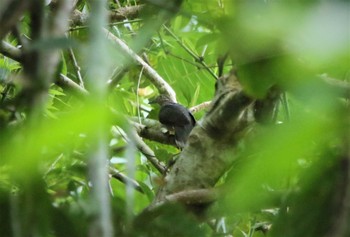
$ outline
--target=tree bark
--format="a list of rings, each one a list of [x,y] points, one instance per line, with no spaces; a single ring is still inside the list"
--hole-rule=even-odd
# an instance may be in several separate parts
[[[235,153],[237,143],[247,132],[251,125],[251,118],[248,113],[254,100],[246,95],[243,91],[236,77],[234,71],[229,75],[218,79],[216,95],[213,101],[211,109],[193,130],[189,137],[187,144],[180,154],[175,163],[165,177],[165,182],[158,192],[155,200],[152,205],[166,201],[168,196],[185,191],[192,190],[209,189],[213,188],[218,180],[227,170],[235,159]],[[202,203],[202,199],[197,201]]]

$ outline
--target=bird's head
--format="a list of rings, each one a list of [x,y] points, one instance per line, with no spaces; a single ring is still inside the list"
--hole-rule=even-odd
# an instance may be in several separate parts
[[[154,104],[156,103],[160,105],[163,105],[167,103],[174,103],[170,98],[165,95],[161,94],[163,95],[160,95],[154,98],[150,99],[149,104]]]

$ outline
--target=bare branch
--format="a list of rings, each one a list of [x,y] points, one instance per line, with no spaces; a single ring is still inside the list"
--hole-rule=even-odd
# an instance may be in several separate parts
[[[146,144],[136,132],[135,130],[132,130],[130,136],[131,134],[131,139],[134,141],[136,146],[141,153],[145,155],[147,159],[160,173],[164,175],[166,173],[166,169],[165,165],[156,158],[155,154],[151,148]]]
[[[139,56],[131,49],[120,39],[106,29],[103,30],[106,34],[107,38],[111,40],[117,44],[119,46],[123,53],[124,53],[128,56],[135,62],[140,65],[144,68],[144,72],[145,74],[153,84],[157,87],[160,92],[161,93],[166,95],[174,101],[176,102],[176,94],[174,90],[172,88],[158,73]]]
[[[193,114],[205,109],[209,108],[211,104],[211,101],[207,101],[205,102],[204,102],[195,106],[194,106],[190,108],[189,109],[190,112],[193,113]]]
[[[113,167],[111,167],[109,168],[111,176],[117,179],[123,183],[132,185],[135,189],[136,190],[141,193],[145,193],[144,192],[138,182],[128,177]]]
[[[79,81],[79,85],[83,88],[84,88],[84,82],[82,78],[80,70],[80,66],[79,66],[75,56],[74,52],[72,48],[70,48],[69,51],[69,55],[71,59],[72,60],[76,75]]]
[[[85,96],[89,95],[89,92],[85,89],[66,76],[62,74],[61,73],[57,79],[56,84],[64,89],[69,89],[78,94],[79,95]]]
[[[132,128],[127,137],[126,133],[116,126],[112,127],[112,132],[116,135],[121,135],[128,143],[132,141],[138,149],[147,159],[161,174],[165,174],[166,170],[166,166],[161,162],[158,160],[155,154],[151,148],[143,141],[139,134],[138,130],[143,128],[145,127],[137,122],[129,121],[131,126],[134,127]],[[114,115],[116,113],[112,111],[111,111]]]
[[[22,63],[23,61],[23,55],[21,50],[4,41],[1,41],[0,46],[0,53],[7,57],[12,59],[18,62]]]
[[[136,122],[133,122],[132,124],[136,130],[136,131],[141,137],[154,141],[164,144],[171,145],[176,147],[176,145],[174,137],[162,132],[163,128],[163,124],[162,126],[158,121],[154,120],[147,119],[143,119],[142,122],[144,124],[140,124]]]
[[[182,48],[194,58],[196,62],[202,65],[206,71],[208,71],[215,79],[219,79],[218,78],[212,71],[204,61],[204,58],[201,56],[196,55],[193,51],[186,46],[166,25],[163,25],[164,29],[171,35]]]

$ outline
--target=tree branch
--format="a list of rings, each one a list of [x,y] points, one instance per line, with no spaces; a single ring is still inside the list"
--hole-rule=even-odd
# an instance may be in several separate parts
[[[133,126],[134,130],[133,128],[128,134],[128,138],[125,133],[121,131],[118,127],[112,127],[112,130],[115,135],[121,135],[128,143],[132,141],[138,149],[147,159],[160,173],[164,175],[166,171],[166,168],[164,164],[158,160],[155,154],[151,148],[145,143],[139,135],[138,132],[139,127],[144,125],[141,125],[136,122],[130,121],[130,125]]]
[[[72,90],[75,93],[81,96],[85,96],[89,95],[89,92],[85,89],[72,80],[66,76],[62,74],[60,74],[56,81],[56,84],[64,89]]]
[[[202,103],[194,106],[190,108],[189,107],[189,111],[193,114],[194,114],[202,110],[209,108],[211,104],[211,101],[206,101]]]
[[[175,139],[173,135],[169,135],[165,133],[162,132],[163,128],[163,124],[162,126],[158,121],[149,119],[143,119],[141,124],[140,124],[136,122],[131,122],[134,127],[136,131],[141,137],[154,141],[164,144],[175,146],[176,146]]]
[[[84,88],[84,82],[82,77],[81,74],[80,70],[81,70],[80,66],[79,66],[75,56],[74,52],[72,48],[70,48],[69,51],[69,55],[73,63],[73,64],[75,71],[76,77],[77,77],[79,81],[79,85],[83,88]]]
[[[166,168],[164,164],[157,159],[155,154],[151,148],[146,144],[136,132],[135,130],[132,130],[130,136],[131,134],[131,139],[134,141],[136,146],[141,153],[145,155],[147,159],[160,173],[164,175],[166,172]]]
[[[182,191],[168,195],[164,198],[164,201],[158,202],[155,206],[151,206],[147,209],[146,210],[151,212],[167,204],[172,203],[181,203],[187,205],[195,205],[206,204],[214,202],[218,197],[218,191],[214,189],[195,189],[191,190],[188,190]]]
[[[117,179],[123,183],[132,185],[135,189],[136,190],[141,193],[145,193],[144,192],[139,184],[139,183],[132,179],[128,177],[113,167],[110,166],[109,171],[110,169],[110,173],[112,176],[113,177]]]
[[[134,19],[138,17],[140,13],[140,12],[144,7],[144,5],[137,5],[135,6],[131,6],[119,8],[114,11],[109,11],[108,13],[109,21],[112,22],[117,21],[121,21],[127,19]],[[74,26],[79,25],[85,25],[88,18],[88,13],[82,13],[82,12],[78,10],[74,10],[71,16],[71,19],[70,24]]]
[[[160,92],[161,93],[166,95],[174,101],[176,102],[176,94],[174,90],[172,88],[158,73],[139,56],[132,50],[120,39],[114,35],[106,29],[103,30],[106,34],[107,38],[111,40],[116,43],[125,55],[126,55],[135,62],[140,65],[144,68],[144,73],[153,84],[157,87]]]
[[[176,193],[166,196],[166,200],[170,202],[178,201],[187,204],[199,204],[212,202],[217,199],[217,193],[218,192],[213,189],[199,189],[195,190],[188,190]]]
[[[23,54],[21,50],[4,41],[1,41],[0,46],[0,53],[7,57],[12,59],[18,62],[22,63],[23,61]]]
[[[206,71],[208,71],[215,79],[219,79],[218,78],[212,71],[204,61],[204,58],[201,56],[196,55],[192,50],[187,47],[166,25],[163,25],[164,29],[170,34],[181,47],[195,59],[195,61],[202,65]]]

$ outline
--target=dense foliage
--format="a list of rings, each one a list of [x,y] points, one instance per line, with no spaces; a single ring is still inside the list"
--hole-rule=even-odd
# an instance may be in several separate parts
[[[0,236],[256,236],[350,236],[350,126],[349,122],[350,74],[349,20],[350,4],[346,1],[284,1],[174,0],[170,1],[26,0],[2,0],[0,7]],[[178,149],[172,134],[158,123],[159,106],[149,104],[150,99],[163,93],[191,110],[198,123],[184,149]]]

